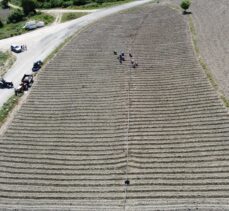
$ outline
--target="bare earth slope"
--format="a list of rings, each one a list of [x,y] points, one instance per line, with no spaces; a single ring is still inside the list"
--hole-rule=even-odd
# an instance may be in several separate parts
[[[0,209],[13,210],[66,210],[153,210],[199,208],[209,210],[209,208],[227,208],[229,196],[229,117],[211,87],[195,59],[187,28],[182,16],[165,6],[151,7],[150,5],[118,14],[105,19],[90,27],[70,42],[56,57],[39,76],[26,103],[22,107],[0,141]],[[139,63],[139,68],[131,69],[128,61],[121,65],[113,54],[113,49],[118,50],[131,51]],[[129,178],[130,186],[125,186],[124,181]]]
[[[198,45],[201,54],[214,76],[220,88],[229,99],[229,35],[229,24],[228,26],[229,14],[228,12],[229,8],[229,0],[217,0],[219,1],[211,0],[193,0],[190,9],[192,11],[192,15],[194,19],[195,26],[197,31]],[[162,2],[169,2],[175,4],[179,6],[180,0],[162,0]]]
[[[198,43],[200,47],[201,53],[207,63],[212,71],[220,87],[229,99],[229,27],[228,23],[229,19],[229,1],[225,0],[216,1],[212,0],[201,0],[193,2],[192,10],[199,40]]]

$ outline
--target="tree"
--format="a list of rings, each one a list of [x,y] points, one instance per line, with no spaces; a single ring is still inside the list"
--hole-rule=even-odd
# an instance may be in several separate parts
[[[74,0],[73,3],[74,5],[79,6],[84,5],[88,2],[85,0]]]
[[[2,0],[1,5],[3,9],[9,8],[9,4],[8,6],[9,0]]]
[[[8,17],[8,22],[13,23],[15,23],[23,20],[24,15],[22,11],[18,9],[17,10],[13,10],[13,11]]]
[[[191,3],[191,1],[189,0],[182,0],[181,4],[180,5],[183,10],[184,10],[184,14],[185,14],[187,9],[190,7]]]
[[[96,0],[96,3],[101,4],[105,2],[104,0]]]
[[[0,27],[1,29],[4,25],[2,21],[1,20],[0,18]]]
[[[26,16],[30,13],[36,13],[36,10],[35,10],[37,6],[36,1],[34,0],[22,0],[21,3],[21,5],[23,9],[23,11]]]

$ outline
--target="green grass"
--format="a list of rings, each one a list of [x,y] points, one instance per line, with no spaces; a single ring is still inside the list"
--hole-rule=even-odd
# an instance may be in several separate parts
[[[37,14],[33,16],[29,16],[27,21],[29,20],[33,20],[42,21],[46,24],[44,25],[48,25],[52,23],[55,19],[53,16],[43,13],[39,12],[37,12]]]
[[[13,64],[16,60],[16,58],[10,51],[2,52],[0,50],[0,77],[2,77]]]
[[[9,57],[10,56],[8,52],[1,52],[0,50],[0,67],[3,66],[8,59]]]
[[[97,2],[92,2],[85,5],[79,6],[74,6],[74,5],[69,7],[69,8],[78,9],[95,9],[109,7],[122,4],[133,1],[134,0],[115,0],[117,1],[109,2],[105,2],[101,4],[95,3]],[[11,0],[11,3],[15,5],[20,6],[20,2],[22,1],[19,0]]]
[[[221,95],[221,98],[224,103],[224,104],[228,109],[229,107],[229,100],[223,95]]]
[[[10,0],[10,4],[11,3],[17,6],[21,6],[21,0]]]
[[[79,18],[80,17],[81,17],[88,14],[89,13],[76,12],[72,13],[74,12],[70,13],[65,13],[62,15],[61,22],[64,22]]]
[[[134,0],[120,0],[122,1],[106,2],[105,2],[101,4],[99,4],[95,2],[80,6],[72,6],[69,8],[76,9],[96,9],[110,7],[123,4],[133,1]]]
[[[1,28],[0,33],[0,39],[2,39],[18,35],[22,34],[27,32],[28,31],[22,28],[25,24],[28,21],[33,20],[37,20],[44,21],[46,25],[47,25],[53,22],[55,18],[53,16],[46,14],[38,12],[36,15],[30,16],[28,17],[23,21],[17,23],[13,23],[5,24],[3,28]]]
[[[20,96],[13,96],[9,98],[6,103],[4,103],[2,107],[0,109],[0,127],[3,124],[7,117],[10,111],[17,105],[18,101],[18,100]]]
[[[197,44],[197,35],[194,25],[193,21],[191,16],[189,16],[189,24],[192,37],[194,48],[197,55],[201,54],[200,53],[199,48]]]
[[[198,59],[200,64],[204,70],[206,75],[207,75],[208,80],[209,80],[213,87],[217,90],[218,88],[218,84],[216,82],[207,65],[204,61],[202,57],[198,57],[200,58]]]

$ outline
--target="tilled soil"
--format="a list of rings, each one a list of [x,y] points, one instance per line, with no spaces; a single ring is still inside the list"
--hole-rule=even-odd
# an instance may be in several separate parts
[[[229,13],[227,12],[229,9],[229,0],[217,0],[219,1],[211,0],[193,0],[190,9],[194,22],[197,33],[198,43],[197,43],[200,50],[201,55],[207,64],[215,79],[218,85],[220,90],[224,93],[227,98],[229,98],[229,35],[229,25],[228,27]],[[162,1],[175,4],[179,6],[180,0],[162,0]]]
[[[221,89],[229,99],[229,35],[229,24],[228,26],[229,14],[228,12],[229,8],[229,1],[225,0],[216,1],[212,0],[209,1],[205,0],[202,0],[193,2],[192,10],[195,23],[197,29],[198,39],[199,37],[198,43],[200,47],[201,53],[213,73],[213,74]]]
[[[34,85],[26,103],[24,103],[0,141],[0,206],[6,210],[153,210],[215,209],[226,209],[229,201],[229,116],[196,61],[193,51],[187,25],[180,14],[165,6],[153,6],[148,5],[111,16],[91,26],[67,44],[39,75],[38,80]],[[131,68],[129,56],[121,65],[112,51],[130,51],[140,66],[135,69]],[[127,179],[130,185],[124,185]]]

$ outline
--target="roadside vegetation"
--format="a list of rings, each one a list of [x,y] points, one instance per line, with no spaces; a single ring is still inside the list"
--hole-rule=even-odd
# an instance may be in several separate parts
[[[180,4],[180,7],[184,10],[183,13],[184,14],[188,14],[187,10],[188,10],[191,4],[191,0],[182,0]]]
[[[16,58],[10,51],[2,52],[0,50],[0,77],[2,77],[8,69],[12,66],[16,59]]]
[[[47,25],[53,22],[55,18],[53,16],[39,12],[34,13],[30,13],[27,15],[24,14],[22,10],[17,9],[17,10],[7,8],[9,9],[0,9],[0,35],[0,39],[2,39],[18,35],[22,34],[27,32],[27,30],[23,28],[26,22],[33,20],[37,20],[42,21]]]
[[[76,12],[78,13],[74,12],[76,13],[65,13],[62,15],[61,22],[64,22],[79,18],[83,16],[89,14],[87,13],[82,13],[78,12],[80,13]]]
[[[5,121],[8,116],[8,115],[17,104],[20,97],[19,95],[17,96],[13,96],[8,99],[6,103],[4,103],[2,107],[0,109],[0,128],[2,125]]]
[[[93,9],[97,8],[113,6],[119,4],[129,2],[133,0],[36,0],[36,8],[40,8],[45,9],[61,7],[63,8],[67,8],[86,9]],[[16,5],[21,6],[23,0],[11,0],[11,3]]]
[[[83,5],[75,5],[71,6],[71,8],[76,9],[95,9],[109,7],[122,4],[127,3],[133,1],[131,0],[117,0],[112,1],[102,0],[103,1],[98,0],[97,2],[93,2]]]

